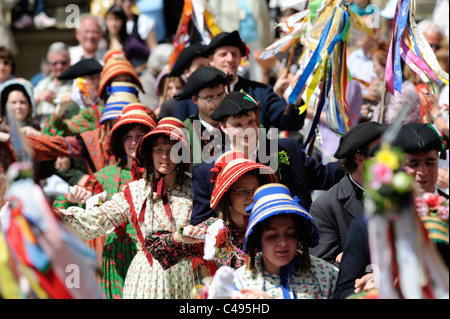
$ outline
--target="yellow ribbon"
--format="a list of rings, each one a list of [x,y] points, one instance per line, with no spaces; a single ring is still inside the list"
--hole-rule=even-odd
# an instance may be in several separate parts
[[[0,293],[3,298],[10,299],[20,299],[21,297],[19,286],[11,268],[14,262],[10,260],[11,258],[6,240],[4,236],[0,232]]]
[[[308,87],[307,88],[307,98],[305,104],[300,107],[299,110],[299,114],[301,114],[306,111],[308,104],[309,106],[310,99],[318,84],[322,79],[323,77],[323,72],[326,62],[325,60],[320,64],[319,64],[318,68],[315,73]]]

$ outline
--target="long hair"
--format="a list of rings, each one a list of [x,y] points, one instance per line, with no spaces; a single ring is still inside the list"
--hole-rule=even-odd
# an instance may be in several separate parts
[[[116,160],[116,162],[121,163],[126,166],[127,160],[127,156],[126,152],[124,148],[124,143],[127,137],[127,135],[130,131],[139,126],[143,128],[148,132],[150,131],[150,128],[140,123],[129,123],[127,124],[121,125],[121,127],[117,128],[115,133],[118,137],[115,142],[117,145],[112,145],[112,150]]]
[[[247,248],[247,269],[255,273],[257,272],[255,265],[255,259],[256,255],[262,251],[261,239],[264,232],[270,225],[273,218],[281,215],[277,215],[266,219],[259,223],[255,226],[252,233],[248,239]],[[296,256],[299,262],[299,266],[295,271],[299,270],[303,271],[307,271],[311,266],[310,256],[306,238],[306,226],[304,221],[300,217],[293,214],[286,214],[294,220],[295,224],[297,243],[298,247],[296,248],[301,251]]]
[[[152,183],[154,178],[154,167],[153,163],[152,150],[156,143],[156,142],[160,137],[164,139],[164,143],[169,143],[172,141],[168,135],[162,133],[160,134],[156,134],[153,136],[151,145],[145,149],[145,155],[144,153],[145,158],[144,167],[145,170],[143,176],[147,183]],[[186,169],[186,164],[181,161],[181,162],[176,165],[176,183],[181,186],[184,182],[186,177],[185,173]]]
[[[105,19],[106,21],[106,17],[110,14],[113,15],[118,18],[122,21],[122,25],[120,30],[119,31],[119,40],[123,47],[128,37],[128,35],[126,29],[126,24],[127,20],[124,12],[121,6],[117,5],[113,5],[113,6],[109,8],[105,15]],[[105,39],[107,44],[107,48],[110,48],[111,40],[109,31],[107,27],[105,29]]]

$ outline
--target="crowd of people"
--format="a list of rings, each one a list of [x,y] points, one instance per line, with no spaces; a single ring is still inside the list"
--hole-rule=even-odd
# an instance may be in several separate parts
[[[391,30],[375,26],[371,35],[351,29],[347,65],[352,78],[344,94],[353,114],[352,123],[346,132],[338,133],[328,127],[328,119],[322,114],[316,133],[319,138],[305,149],[306,132],[314,120],[314,101],[301,113],[298,104],[290,105],[287,92],[303,67],[295,58],[288,62],[284,51],[268,59],[260,59],[261,51],[284,34],[271,27],[279,19],[305,9],[303,1],[298,6],[284,7],[276,1],[208,1],[221,30],[207,42],[187,43],[172,64],[169,59],[177,52],[170,38],[168,22],[147,13],[143,1],[119,0],[111,4],[100,16],[84,12],[75,33],[79,45],[70,47],[60,40],[50,44],[41,73],[30,79],[15,76],[16,63],[12,49],[0,46],[0,164],[0,231],[6,229],[13,209],[8,197],[8,184],[14,182],[7,173],[12,163],[23,160],[17,149],[19,139],[32,150],[33,182],[41,187],[57,219],[72,230],[97,255],[98,285],[106,299],[186,299],[213,294],[212,284],[218,271],[229,266],[233,275],[230,281],[220,283],[231,288],[228,298],[343,299],[373,291],[376,287],[375,274],[366,268],[371,264],[368,241],[365,197],[367,186],[367,162],[383,147],[382,140],[405,108],[409,110],[391,143],[405,154],[401,167],[413,180],[415,196],[437,194],[446,213],[439,219],[439,236],[427,228],[442,265],[448,273],[449,255],[448,200],[449,184],[448,167],[449,105],[448,84],[435,82],[425,83],[403,63],[402,94],[382,94]],[[420,21],[419,26],[444,72],[449,72],[448,31],[431,19]],[[382,1],[381,20],[387,26],[394,18],[396,1]],[[365,22],[370,16],[369,1],[353,1],[351,7]],[[34,23],[54,23],[43,13],[43,4],[39,0]],[[22,29],[33,22],[29,11],[25,12],[13,26]],[[35,286],[23,290],[24,298],[38,298]],[[301,43],[296,43],[294,57],[300,57],[304,49]],[[20,267],[14,270],[20,280],[26,277]],[[0,297],[8,298],[7,291],[0,283]],[[443,1],[437,1],[435,16]]]

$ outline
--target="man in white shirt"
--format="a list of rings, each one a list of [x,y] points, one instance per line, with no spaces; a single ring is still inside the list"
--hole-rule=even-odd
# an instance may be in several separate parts
[[[34,95],[36,107],[36,115],[42,127],[43,125],[49,115],[54,113],[55,109],[55,99],[60,98],[63,94],[72,92],[72,80],[61,81],[57,77],[70,67],[71,60],[69,54],[67,45],[62,42],[56,42],[51,44],[48,50],[47,59],[51,70],[50,74],[39,82],[34,89]]]
[[[87,58],[94,58],[103,65],[103,58],[106,51],[105,49],[101,48],[99,44],[103,37],[104,33],[98,18],[88,13],[84,14],[80,17],[80,27],[75,30],[75,36],[79,44],[75,46],[69,48],[70,57],[72,65],[78,62],[82,59]]]

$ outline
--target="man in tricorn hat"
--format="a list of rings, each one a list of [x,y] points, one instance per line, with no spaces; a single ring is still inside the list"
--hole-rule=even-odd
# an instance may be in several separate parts
[[[448,199],[450,197],[436,187],[438,171],[438,160],[439,156],[445,156],[445,152],[448,147],[448,136],[443,135],[434,127],[430,124],[422,123],[408,123],[403,125],[393,142],[391,143],[393,147],[398,147],[405,153],[406,161],[402,166],[406,173],[414,177],[417,191],[436,193]],[[357,217],[353,220],[349,229],[347,240],[344,248],[337,285],[334,298],[343,299],[354,293],[362,292],[370,282],[368,278],[373,277],[371,273],[367,273],[367,266],[371,264],[368,240],[367,224],[365,216],[363,215]],[[448,227],[447,229],[447,240],[434,242],[448,268],[450,257],[448,239]],[[369,155],[373,155],[381,148],[381,143],[379,143],[369,150]],[[445,227],[440,227],[441,231]]]
[[[352,220],[363,213],[364,207],[362,200],[364,189],[364,175],[365,161],[368,156],[368,150],[379,141],[380,138],[389,126],[377,122],[371,121],[358,124],[353,127],[340,138],[338,147],[334,155],[340,162],[347,172],[345,176],[335,185],[315,200],[313,202],[309,211],[316,223],[321,235],[321,239],[318,245],[310,250],[311,254],[327,261],[338,267],[341,258],[349,227]]]
[[[436,193],[447,198],[450,197],[436,186],[439,166],[438,165],[439,158],[445,159],[446,151],[448,148],[448,136],[439,131],[435,126],[425,123],[406,123],[401,128],[398,134],[392,143],[392,145],[399,148],[405,153],[406,161],[403,166],[405,172],[414,177],[417,189],[422,192]],[[381,147],[380,143],[370,150],[370,154],[375,153]]]
[[[225,74],[220,70],[213,67],[208,66],[201,67],[192,73],[188,79],[184,88],[173,97],[177,100],[190,99],[198,108],[199,112],[187,118],[184,123],[189,133],[190,139],[192,160],[191,165],[191,169],[202,162],[206,158],[210,158],[217,150],[220,154],[223,149],[223,135],[218,128],[219,122],[211,118],[212,115],[222,101],[226,94],[225,89],[228,80]]]
[[[209,59],[206,51],[207,47],[206,45],[199,43],[193,43],[187,47],[182,50],[174,63],[168,76],[170,77],[175,76],[179,76],[186,82],[191,74],[199,68],[205,66],[209,66]],[[160,118],[171,116],[171,117],[175,117],[177,111],[179,100],[173,99],[175,98],[170,98],[161,105]],[[195,114],[196,112],[191,113]]]
[[[75,125],[74,116],[78,115],[80,122],[84,122],[84,126],[94,129],[96,128],[95,114],[101,114],[101,110],[97,110],[99,100],[97,96],[99,85],[101,72],[103,67],[97,60],[93,59],[83,59],[71,66],[57,78],[62,81],[73,80],[72,92],[64,95],[57,102],[54,114],[48,117],[43,127],[43,132],[47,134],[55,134],[54,129],[62,123],[65,126]]]
[[[287,186],[293,194],[300,198],[302,206],[309,210],[311,203],[311,190],[317,189],[326,190],[335,184],[343,177],[345,172],[336,162],[323,165],[311,157],[307,157],[296,140],[290,138],[268,141],[258,130],[258,120],[259,104],[250,95],[239,92],[229,92],[211,116],[213,120],[220,122],[219,127],[225,135],[225,150],[237,150],[243,152],[246,157],[268,166],[277,172],[281,183]],[[214,184],[205,182],[211,180],[212,173],[211,169],[214,165],[213,157],[210,161],[205,161],[193,169],[194,205],[191,217],[191,224],[195,225],[217,214],[210,207],[210,200]],[[221,154],[215,154],[215,158]]]
[[[232,80],[230,84],[230,91],[243,92],[247,93],[261,103],[260,117],[259,121],[262,127],[275,127],[281,130],[285,130],[292,131],[301,129],[304,123],[305,113],[299,114],[298,108],[292,106],[287,114],[284,114],[287,104],[285,100],[274,92],[273,87],[265,84],[240,77],[237,73],[242,56],[249,56],[248,48],[240,37],[238,31],[232,32],[223,32],[213,37],[208,47],[210,65],[215,67],[232,76]],[[180,101],[177,111],[176,117],[183,120],[191,114],[196,113],[195,106],[187,101]]]

